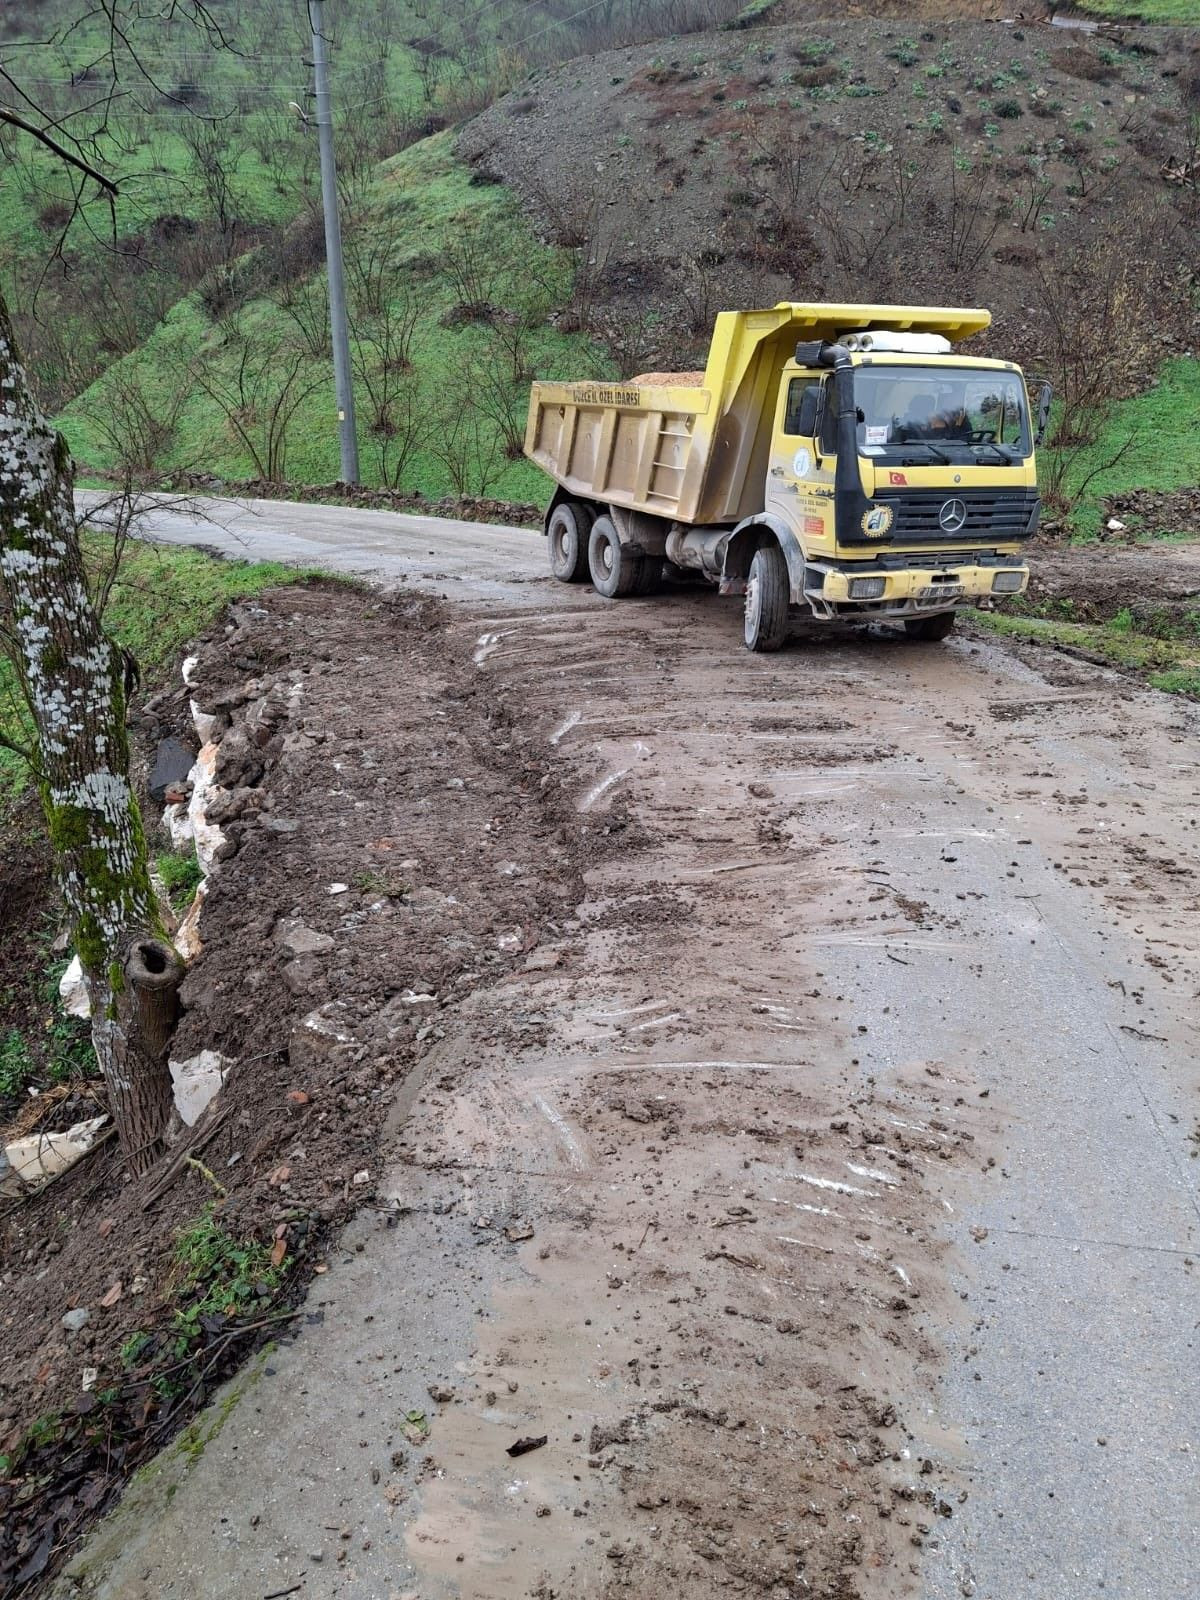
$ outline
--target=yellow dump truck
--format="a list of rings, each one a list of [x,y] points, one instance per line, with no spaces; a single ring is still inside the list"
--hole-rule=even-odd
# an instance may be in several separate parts
[[[1020,369],[1012,363],[962,354],[956,346],[991,323],[987,310],[874,305],[781,303],[774,308],[718,314],[704,374],[650,374],[621,383],[536,383],[532,390],[524,453],[558,483],[544,522],[553,574],[565,582],[590,581],[607,598],[649,593],[668,567],[700,573],[726,594],[745,594],[744,643],[756,652],[780,646],[792,620],[896,622],[921,639],[945,638],[959,608],[989,597],[1021,593],[1029,580],[1021,546],[1037,528],[1039,509],[1034,452],[1049,413],[1049,389],[1042,389],[1035,420]]]

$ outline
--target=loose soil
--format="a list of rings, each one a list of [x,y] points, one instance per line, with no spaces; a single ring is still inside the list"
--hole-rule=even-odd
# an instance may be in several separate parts
[[[204,952],[187,976],[174,1058],[215,1047],[237,1063],[220,1099],[220,1117],[198,1125],[189,1147],[208,1170],[187,1166],[158,1194],[159,1173],[139,1187],[129,1183],[113,1141],[43,1191],[0,1210],[4,1369],[0,1379],[0,1453],[12,1453],[38,1418],[89,1411],[95,1395],[119,1388],[111,1403],[126,1433],[108,1467],[76,1439],[66,1457],[55,1443],[23,1465],[52,1475],[33,1502],[22,1474],[0,1491],[5,1510],[0,1592],[19,1592],[63,1558],[139,1456],[184,1422],[231,1363],[217,1358],[186,1403],[156,1402],[145,1373],[129,1374],[120,1350],[135,1332],[168,1335],[179,1292],[173,1257],[176,1234],[218,1196],[220,1221],[232,1236],[286,1240],[284,1300],[312,1273],[328,1229],[374,1197],[378,1140],[399,1082],[440,1031],[444,1008],[518,963],[535,930],[578,899],[578,853],[598,830],[585,823],[562,833],[561,796],[527,737],[483,691],[472,665],[444,656],[442,608],[432,600],[385,602],[359,591],[325,585],[281,590],[243,607],[201,647],[193,693],[225,720],[220,772],[234,793],[224,812],[232,852],[210,880],[203,915]],[[30,961],[38,919],[45,917],[45,866],[34,851],[32,874],[6,859],[6,899],[18,937],[4,945],[7,964]],[[187,721],[187,692],[157,696],[146,718],[156,731]],[[326,949],[294,958],[281,943],[296,918]],[[58,1124],[85,1113],[64,1091],[31,1104],[52,1103]],[[533,848],[537,869],[510,875],[506,857]],[[83,1331],[67,1335],[60,1319],[74,1306],[90,1311]],[[223,1328],[217,1357],[244,1353]],[[163,1163],[179,1169],[186,1140]],[[80,1375],[94,1367],[86,1394]]]
[[[1044,299],[1037,276],[1109,232],[1110,215],[1152,194],[1182,208],[1188,196],[1166,185],[1159,169],[1183,147],[1187,117],[1179,86],[1192,81],[1200,35],[1184,29],[1129,27],[1114,41],[1067,33],[1036,21],[935,20],[839,14],[813,20],[806,6],[803,22],[687,36],[582,58],[541,73],[466,125],[457,148],[481,172],[512,186],[545,236],[568,246],[589,241],[576,312],[598,321],[625,372],[701,364],[716,310],[806,299],[988,305],[995,323],[977,348],[1041,369],[1047,335],[1027,309]]]
[[[1104,622],[1125,608],[1141,611],[1195,605],[1200,594],[1200,543],[1104,543],[1096,545],[1072,545],[1044,541],[1030,546],[1028,552],[1031,571],[1028,599],[1036,604],[1067,603],[1075,620]]]

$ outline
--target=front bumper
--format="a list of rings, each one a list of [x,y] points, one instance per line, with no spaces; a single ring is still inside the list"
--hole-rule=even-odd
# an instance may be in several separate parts
[[[803,598],[815,617],[826,619],[862,617],[910,617],[940,613],[987,598],[1007,598],[1025,591],[1029,576],[1028,566],[1018,559],[1000,558],[983,563],[974,557],[956,565],[951,556],[935,565],[903,566],[879,566],[868,561],[843,567],[819,562],[806,564]],[[863,578],[882,581],[882,593],[866,599],[853,597],[852,585]],[[993,585],[999,572],[1019,576],[1019,587],[997,592]]]

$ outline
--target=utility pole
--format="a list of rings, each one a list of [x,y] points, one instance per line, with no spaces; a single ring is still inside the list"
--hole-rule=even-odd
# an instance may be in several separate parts
[[[342,482],[359,483],[358,450],[344,283],[342,248],[325,34],[321,0],[307,0],[312,39],[316,116],[318,130],[336,404],[338,412],[341,471]]]

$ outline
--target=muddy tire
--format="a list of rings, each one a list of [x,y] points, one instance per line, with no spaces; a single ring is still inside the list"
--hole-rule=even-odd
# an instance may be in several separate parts
[[[776,651],[786,639],[790,586],[786,559],[778,544],[771,542],[761,546],[753,555],[747,581],[744,620],[744,641],[747,648],[755,652]]]
[[[956,613],[951,611],[926,617],[917,618],[905,621],[904,628],[907,636],[921,641],[934,642],[944,640],[952,631],[955,625]]]
[[[622,544],[612,519],[606,515],[599,515],[591,527],[588,545],[588,564],[592,583],[597,592],[607,598],[625,597],[637,593],[643,575],[644,559],[640,550]]]
[[[656,593],[661,587],[663,579],[663,560],[659,557],[644,553],[640,564],[641,570],[634,593],[640,596]]]
[[[555,578],[565,583],[581,583],[589,576],[589,538],[595,514],[583,503],[567,501],[559,504],[552,513],[547,527],[550,567]]]

